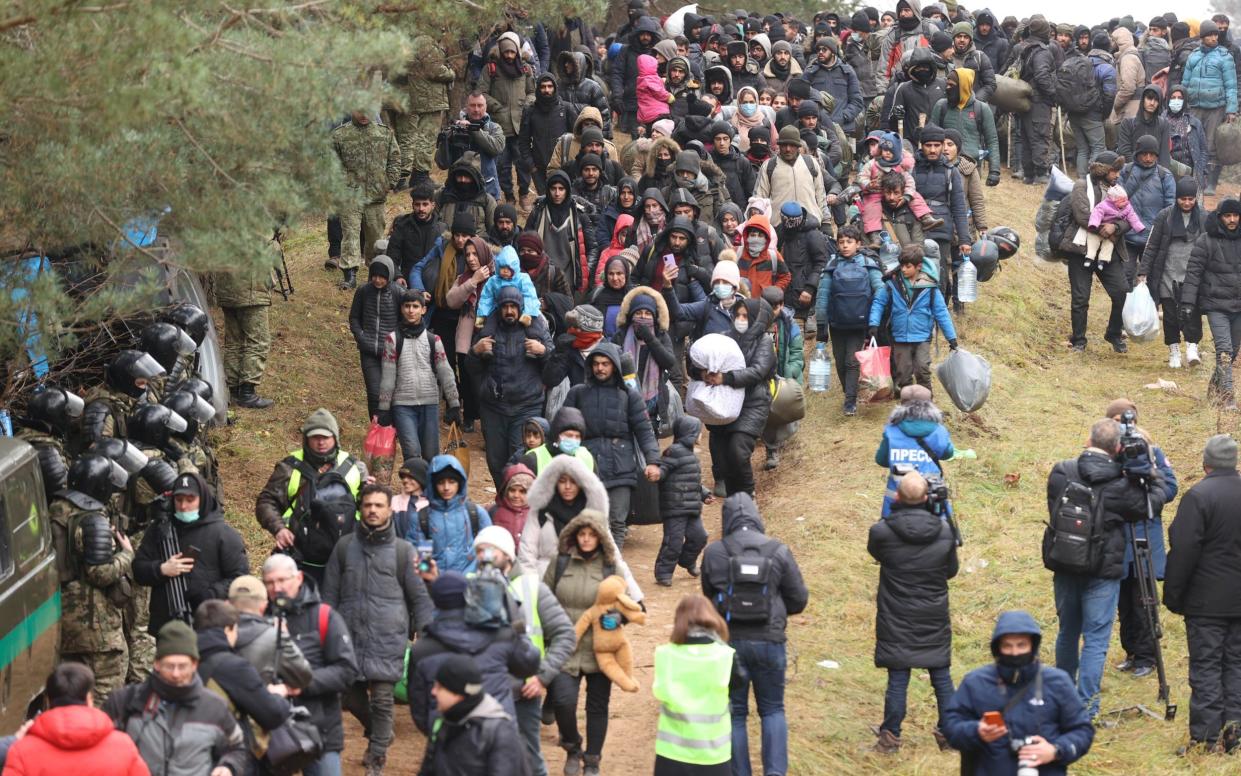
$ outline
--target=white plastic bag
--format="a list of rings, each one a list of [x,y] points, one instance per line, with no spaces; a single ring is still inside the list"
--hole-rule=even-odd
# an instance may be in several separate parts
[[[1160,323],[1155,303],[1146,283],[1140,283],[1126,297],[1122,313],[1123,327],[1128,336],[1137,342],[1153,341],[1160,334]]]
[[[698,4],[690,4],[677,9],[666,19],[663,25],[664,32],[670,37],[675,37],[684,33],[684,18],[687,13],[697,13],[698,8]]]
[[[685,411],[701,420],[708,425],[726,425],[736,420],[740,414],[745,396],[744,389],[724,385],[712,386],[700,381],[691,381],[686,394]],[[722,334],[708,334],[694,342],[690,350],[691,361],[700,369],[715,373],[734,371],[745,368],[745,359],[737,343],[731,338]]]
[[[962,349],[952,352],[936,369],[937,376],[956,407],[965,412],[973,412],[981,408],[988,398],[991,385],[991,368],[986,359]]]

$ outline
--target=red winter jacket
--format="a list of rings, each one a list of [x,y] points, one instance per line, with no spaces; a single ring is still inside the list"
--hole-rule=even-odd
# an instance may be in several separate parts
[[[129,735],[117,730],[108,715],[96,708],[76,705],[53,708],[39,715],[24,737],[15,742],[9,750],[2,776],[60,776],[89,773],[93,776],[149,776],[149,770]]]

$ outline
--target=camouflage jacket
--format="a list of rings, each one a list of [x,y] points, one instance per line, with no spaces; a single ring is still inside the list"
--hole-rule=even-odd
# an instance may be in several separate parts
[[[30,444],[37,452],[45,490],[49,502],[55,493],[67,487],[67,473],[70,462],[66,454],[64,441],[57,437],[35,429],[21,427],[16,430],[16,437]]]
[[[86,406],[82,422],[83,438],[83,449],[99,439],[114,437],[122,439],[127,437],[126,426],[128,416],[136,410],[141,400],[119,391],[113,390],[105,384],[97,387],[85,397]]]
[[[446,65],[444,53],[428,36],[418,36],[414,41],[415,58],[408,64],[407,87],[409,99],[409,111],[416,113],[433,113],[449,109],[449,90],[456,76],[453,70]]]
[[[49,511],[61,585],[62,607],[61,632],[61,652],[66,653],[96,653],[127,648],[123,628],[123,612],[133,592],[132,564],[134,552],[118,547],[113,539],[113,554],[108,562],[96,565],[86,564],[81,518],[96,511],[109,518],[109,529],[116,527],[105,506],[82,494],[72,491],[62,491],[51,503]]]
[[[388,191],[395,187],[400,177],[400,152],[393,133],[388,127],[373,121],[364,126],[349,121],[334,130],[331,135],[334,149],[340,161],[350,188],[360,190],[366,203],[382,203]]]

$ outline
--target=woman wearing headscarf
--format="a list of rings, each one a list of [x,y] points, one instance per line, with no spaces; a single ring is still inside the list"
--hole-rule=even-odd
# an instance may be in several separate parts
[[[648,414],[653,420],[666,410],[667,395],[661,390],[676,365],[676,357],[669,331],[670,319],[667,304],[658,292],[648,286],[639,286],[630,290],[623,299],[616,321],[617,329],[611,340],[634,360],[636,387],[646,404]],[[662,393],[664,407],[660,407]]]
[[[605,207],[596,220],[596,245],[607,246],[614,234],[616,222],[621,215],[630,215],[632,224],[641,219],[641,199],[636,178],[628,176],[621,179],[617,185],[617,195],[612,202]],[[604,261],[601,253],[600,261]],[[628,240],[632,240],[631,233]]]
[[[765,127],[770,138],[769,145],[775,145],[776,141],[775,124],[763,111],[758,100],[758,91],[753,87],[747,86],[739,89],[736,104],[736,109],[728,120],[737,130],[737,144],[742,154],[749,150],[750,140],[750,130],[755,127]]]
[[[646,250],[665,229],[669,220],[670,210],[662,193],[658,188],[649,188],[644,190],[640,204],[642,213],[632,238],[633,243],[638,249],[640,254]]]
[[[534,476],[528,467],[521,463],[508,465],[504,471],[501,491],[493,505],[488,509],[493,525],[501,526],[511,534],[515,544],[519,543],[522,532],[525,526],[529,510],[528,501],[528,493],[534,482]]]
[[[591,305],[600,311],[604,317],[603,335],[610,339],[616,334],[618,327],[618,317],[623,303],[632,289],[630,275],[632,269],[624,257],[616,255],[606,261],[600,260],[603,267],[603,275],[591,298]]]
[[[465,431],[472,431],[474,422],[479,418],[479,408],[476,387],[464,368],[458,368],[464,361],[471,347],[478,299],[482,286],[492,274],[494,267],[492,252],[486,240],[480,237],[469,237],[463,250],[465,259],[463,271],[459,274],[446,295],[446,308],[459,314],[452,340],[453,344],[449,358],[457,376],[458,392],[461,399]]]

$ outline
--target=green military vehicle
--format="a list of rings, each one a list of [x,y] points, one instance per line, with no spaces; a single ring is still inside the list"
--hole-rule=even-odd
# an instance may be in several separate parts
[[[0,734],[12,733],[28,718],[31,706],[41,694],[45,680],[58,661],[61,608],[59,582],[43,484],[36,451],[24,441],[0,436]]]

